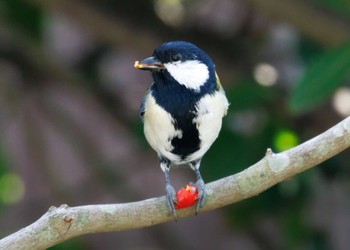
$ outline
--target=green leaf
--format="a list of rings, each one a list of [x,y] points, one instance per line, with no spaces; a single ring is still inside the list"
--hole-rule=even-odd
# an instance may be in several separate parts
[[[30,1],[14,0],[1,0],[1,6],[3,9],[1,14],[3,15],[7,22],[17,29],[27,32],[31,34],[36,38],[40,39],[43,21],[43,10],[39,7]]]
[[[292,92],[291,96],[288,103],[289,107],[292,112],[299,113],[311,110],[324,101],[333,93],[336,88],[342,84],[348,75],[350,75],[350,41],[325,53],[318,58],[308,67]]]
[[[329,8],[334,11],[338,14],[341,14],[345,16],[346,17],[348,17],[350,13],[350,5],[348,0],[318,0],[319,4]]]

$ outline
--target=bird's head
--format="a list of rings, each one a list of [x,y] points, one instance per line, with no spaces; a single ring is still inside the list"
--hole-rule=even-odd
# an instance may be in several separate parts
[[[180,41],[175,41],[162,44],[161,46],[155,49],[153,55],[140,62],[138,61],[135,62],[135,68],[143,70],[148,70],[152,71],[154,76],[160,75],[174,79],[176,81],[170,81],[183,85],[187,88],[198,92],[202,86],[209,82],[213,82],[215,85],[215,67],[209,56],[202,50],[193,44],[188,42]],[[207,81],[211,79],[214,81]]]

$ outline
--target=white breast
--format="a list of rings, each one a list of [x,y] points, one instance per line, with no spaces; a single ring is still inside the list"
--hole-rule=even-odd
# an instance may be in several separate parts
[[[196,125],[199,132],[201,142],[200,149],[189,156],[188,156],[186,160],[191,161],[201,158],[207,151],[216,139],[218,136],[221,129],[222,123],[222,118],[226,115],[229,104],[224,92],[218,91],[213,94],[208,94],[201,99],[197,105],[197,109],[198,115],[193,121]]]
[[[178,156],[172,153],[173,147],[171,144],[171,140],[176,137],[181,138],[182,136],[182,131],[175,129],[171,115],[158,105],[157,106],[154,98],[150,93],[145,100],[144,129],[145,137],[153,149],[159,154],[164,156],[176,165],[181,164],[200,159],[208,150],[219,134],[222,124],[222,118],[226,115],[229,104],[224,93],[219,91],[218,91],[213,94],[208,94],[199,101],[196,108],[198,116],[193,121],[197,128],[198,129],[201,143],[200,149],[187,157],[184,161]]]
[[[193,90],[199,91],[201,86],[205,84],[209,77],[209,72],[208,67],[204,64],[197,60],[190,60],[183,62],[176,62],[168,63],[164,64],[165,67],[174,79],[180,84],[185,86],[190,89],[195,89]]]
[[[170,160],[175,162],[180,160],[180,158],[172,153],[173,147],[171,144],[171,140],[176,137],[181,138],[182,136],[182,131],[175,129],[171,115],[158,105],[156,105],[156,102],[153,96],[150,94],[146,97],[145,104],[144,125],[144,133],[146,138],[148,142],[155,151],[159,154],[164,156]]]

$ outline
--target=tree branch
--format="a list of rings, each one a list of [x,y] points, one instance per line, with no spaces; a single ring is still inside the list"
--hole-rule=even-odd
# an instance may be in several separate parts
[[[79,235],[102,232],[118,231],[151,226],[173,220],[173,215],[169,215],[164,196],[141,201],[121,204],[93,205],[74,207],[63,205],[58,208],[53,207],[34,223],[9,236],[0,240],[0,249],[44,249]],[[350,116],[325,132],[302,144],[289,150],[275,154],[269,148],[263,159],[240,173],[206,184],[207,202],[200,212],[208,211],[231,204],[250,197],[255,196],[274,185],[314,166],[332,157],[350,146]],[[194,207],[177,211],[180,218],[194,215]]]

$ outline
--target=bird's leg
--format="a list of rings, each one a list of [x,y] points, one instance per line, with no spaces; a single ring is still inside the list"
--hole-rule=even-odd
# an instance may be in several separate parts
[[[205,185],[202,177],[199,170],[201,160],[199,160],[191,163],[190,164],[191,167],[195,172],[197,180],[195,184],[196,188],[197,186],[198,194],[198,199],[196,209],[196,215],[203,206],[205,201]]]
[[[195,171],[197,178],[196,185],[198,192],[198,200],[196,210],[196,215],[203,206],[205,201],[205,185],[198,168],[196,168]]]
[[[169,207],[170,212],[173,216],[175,220],[177,220],[176,211],[175,207],[174,202],[176,202],[176,192],[172,185],[170,184],[169,175],[169,171],[164,171],[165,178],[165,182],[166,188],[165,186],[166,192],[166,198],[168,209]]]
[[[167,205],[169,209],[175,220],[177,220],[176,211],[175,207],[174,202],[176,202],[176,192],[175,190],[170,183],[170,178],[169,174],[170,168],[170,162],[162,157],[160,159],[160,165],[165,177],[165,182],[166,188],[165,186],[166,193],[166,197]]]

